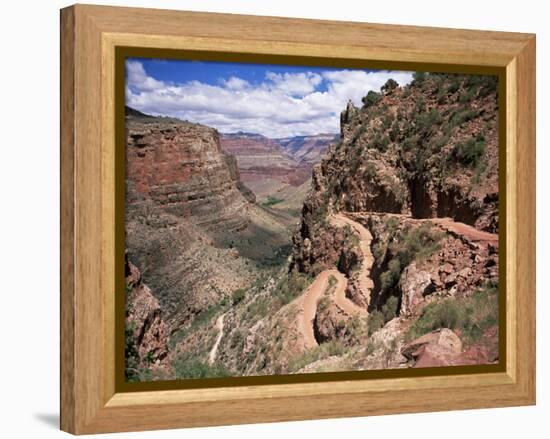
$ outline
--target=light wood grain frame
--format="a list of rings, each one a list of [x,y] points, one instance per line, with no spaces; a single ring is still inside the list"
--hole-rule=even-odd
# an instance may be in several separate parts
[[[78,5],[61,10],[61,429],[76,434],[337,417],[535,404],[535,35],[492,32],[263,17]],[[463,375],[285,384],[121,393],[115,392],[114,269],[115,214],[114,175],[114,78],[115,48],[121,46],[230,52],[368,60],[381,63],[390,62],[482,66],[504,69],[506,100],[505,194],[506,198],[506,368],[505,372]]]

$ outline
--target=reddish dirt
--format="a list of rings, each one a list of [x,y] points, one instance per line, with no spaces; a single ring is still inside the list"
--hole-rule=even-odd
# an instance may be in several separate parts
[[[332,224],[336,225],[338,227],[350,226],[353,231],[359,236],[359,246],[363,256],[361,264],[361,271],[359,277],[359,285],[364,294],[365,298],[369,301],[370,293],[374,285],[370,275],[371,270],[374,262],[374,258],[370,248],[372,239],[372,235],[368,229],[344,215],[340,213],[332,216],[330,220]],[[357,310],[354,312],[360,312],[360,314],[366,314],[366,310],[356,305],[352,302],[356,306]]]
[[[320,273],[313,282],[300,297],[295,300],[300,310],[298,318],[298,327],[303,339],[305,348],[310,349],[318,345],[314,335],[313,327],[313,323],[317,310],[318,303],[321,297],[328,287],[329,278],[332,276],[336,278],[337,282],[336,289],[341,289],[345,290],[347,284],[347,280],[343,274],[333,269],[329,269]]]
[[[487,242],[498,246],[498,234],[495,234],[479,230],[472,226],[460,222],[456,222],[450,218],[435,218],[430,220],[434,223],[439,225],[449,232],[456,235],[461,236],[470,241],[479,242]]]
[[[320,299],[328,287],[330,276],[336,279],[336,283],[332,298],[335,304],[350,316],[356,314],[367,315],[367,310],[359,306],[345,296],[348,280],[344,274],[335,269],[327,269],[320,273],[313,282],[306,290],[295,302],[298,306],[300,310],[298,321],[299,330],[302,335],[306,349],[310,349],[318,345],[314,335],[313,324],[317,311],[317,306]],[[360,277],[360,284],[366,291],[370,291],[373,287],[373,283],[369,276],[374,260],[370,248],[372,237],[370,233],[365,227],[341,214],[337,214],[330,218],[331,222],[338,227],[343,227],[348,225],[359,235],[359,245],[363,254],[363,258]]]

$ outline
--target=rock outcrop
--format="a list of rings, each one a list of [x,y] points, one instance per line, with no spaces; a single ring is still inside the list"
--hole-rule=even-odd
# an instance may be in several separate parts
[[[460,339],[452,330],[444,328],[424,335],[416,339],[401,348],[401,354],[409,360],[413,362],[413,367],[417,368],[428,367],[455,366],[493,363],[498,356],[498,352],[493,348],[489,347],[487,343],[478,343],[465,350]],[[494,327],[485,334],[485,339],[489,339],[493,338],[493,346],[497,346],[494,342]]]
[[[138,367],[148,367],[154,364],[158,365],[168,355],[168,328],[163,318],[159,302],[153,295],[149,287],[142,282],[140,270],[127,260],[125,264],[127,293],[126,298],[126,326],[128,334],[133,340],[133,346],[127,347],[135,350],[138,360]]]

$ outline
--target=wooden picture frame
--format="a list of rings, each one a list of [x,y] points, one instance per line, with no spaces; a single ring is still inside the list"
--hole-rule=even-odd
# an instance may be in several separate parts
[[[160,10],[78,5],[61,10],[61,429],[76,434],[217,425],[523,405],[535,404],[535,36],[528,34],[477,31]],[[476,72],[479,68],[499,74],[504,97],[505,120],[500,131],[504,138],[504,201],[506,220],[505,246],[505,356],[504,369],[483,373],[418,375],[413,377],[374,376],[368,379],[325,380],[179,389],[173,390],[121,391],[116,382],[115,360],[116,218],[116,142],[115,74],[116,54],[120,47],[202,52],[221,58],[237,53],[262,58],[297,57],[303,60],[331,60],[336,63],[367,62],[373,67],[410,69],[419,66]]]

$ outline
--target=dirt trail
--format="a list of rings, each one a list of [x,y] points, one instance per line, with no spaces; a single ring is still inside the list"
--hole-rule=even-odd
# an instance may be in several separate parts
[[[215,362],[219,345],[223,336],[224,326],[224,318],[225,314],[221,314],[217,319],[215,325],[216,329],[219,331],[214,345],[211,350],[209,354],[209,364],[211,365]]]
[[[314,335],[313,324],[317,309],[317,305],[321,297],[329,286],[329,279],[332,275],[337,280],[336,289],[345,289],[347,285],[347,279],[343,274],[334,269],[329,269],[322,272],[316,277],[314,281],[297,300],[297,304],[300,310],[298,321],[298,328],[304,341],[304,345],[306,349],[310,349],[318,345]]]
[[[479,230],[472,226],[461,222],[456,221],[449,217],[429,218],[413,218],[412,216],[404,214],[368,212],[350,212],[345,214],[351,217],[354,217],[374,214],[398,218],[405,219],[411,222],[417,222],[421,223],[430,222],[439,226],[446,231],[458,237],[461,237],[472,242],[481,242],[490,243],[498,246],[499,239],[499,235],[492,233]]]
[[[488,242],[494,245],[498,245],[498,241],[499,239],[498,234],[495,234],[479,230],[470,225],[452,220],[452,218],[433,218],[435,219],[428,219],[439,225],[452,234],[464,237],[468,240],[476,242]]]
[[[370,300],[370,293],[374,286],[374,284],[370,276],[371,270],[374,263],[374,259],[371,250],[372,235],[368,229],[344,215],[339,213],[334,215],[330,218],[331,223],[339,227],[350,226],[354,232],[358,234],[359,238],[359,246],[363,255],[359,277],[359,286],[364,295],[367,302]],[[355,306],[354,312],[359,312],[362,314],[366,314],[366,310],[358,306],[353,302],[346,298],[344,293],[344,298],[353,305]]]
[[[299,310],[298,327],[304,341],[305,348],[310,349],[318,345],[314,335],[313,324],[317,311],[317,306],[320,299],[329,286],[329,280],[331,276],[336,279],[336,283],[332,298],[337,306],[350,315],[358,314],[367,316],[367,311],[350,300],[345,294],[348,283],[347,276],[335,269],[328,269],[321,272],[314,281],[296,301]],[[363,258],[359,280],[360,287],[365,293],[368,298],[373,287],[373,283],[369,276],[374,260],[370,248],[372,236],[365,227],[341,214],[331,216],[330,221],[338,227],[350,226],[354,232],[358,234],[360,247],[363,254]]]
[[[316,315],[318,302],[328,287],[330,276],[334,277],[337,281],[333,294],[333,299],[336,305],[349,315],[353,315],[357,313],[361,315],[368,315],[367,311],[345,296],[348,280],[344,274],[335,269],[329,269],[321,272],[301,296],[297,298],[294,303],[299,307],[298,329],[303,339],[305,349],[311,349],[318,345],[314,335],[313,323]],[[351,218],[364,215],[373,214],[373,212],[351,212],[334,214],[328,220],[336,227],[350,226],[359,238],[359,246],[363,255],[359,277],[359,286],[368,301],[372,289],[374,285],[370,275],[374,260],[371,250],[372,235],[369,230]],[[455,221],[451,218],[436,218],[416,219],[404,214],[390,214],[384,213],[383,215],[406,219],[413,222],[423,222],[430,221],[450,233],[470,241],[490,243],[498,246],[498,235],[478,230],[472,226]],[[221,326],[220,334],[210,355],[211,359],[215,357],[216,350],[223,333],[223,316],[221,316],[221,323],[216,325]]]

